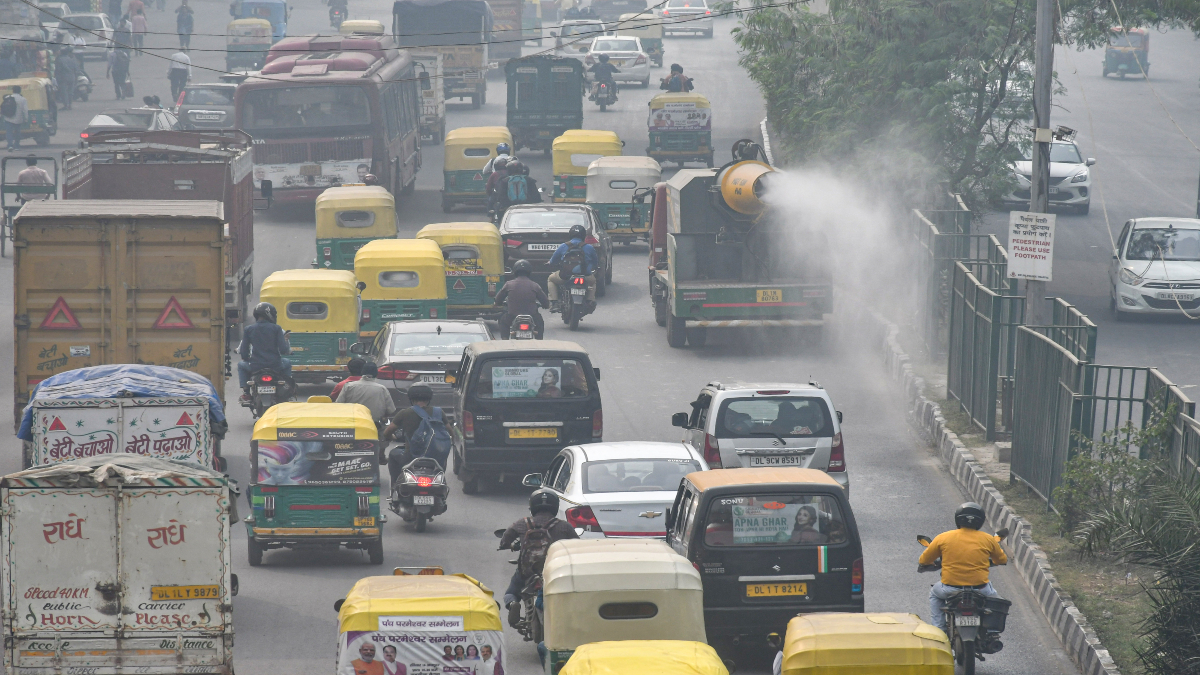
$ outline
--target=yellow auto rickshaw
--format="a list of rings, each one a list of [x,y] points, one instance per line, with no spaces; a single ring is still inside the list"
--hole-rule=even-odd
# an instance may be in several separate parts
[[[954,660],[946,634],[941,630],[920,620],[916,615],[904,613],[815,613],[799,615],[789,620],[783,646],[782,675],[953,675],[955,670]]]
[[[546,662],[546,675],[556,675],[583,643],[616,640],[682,640],[705,643],[702,581],[699,573],[687,559],[677,554],[660,539],[584,539],[562,540],[551,545],[544,565],[543,580]]]
[[[446,133],[444,143],[444,187],[442,193],[442,210],[448,214],[456,204],[487,207],[488,197],[485,191],[487,177],[483,173],[486,164],[497,156],[496,148],[499,143],[506,143],[512,147],[512,136],[507,127],[469,127],[456,129]]]
[[[261,18],[247,18],[230,21],[227,27],[226,65],[228,70],[243,68],[251,70],[258,70],[263,66],[272,43],[273,30],[270,22]]]
[[[278,309],[278,325],[289,332],[290,356],[294,381],[304,383],[323,383],[327,378],[345,373],[345,365],[351,357],[349,346],[357,342],[361,310],[356,279],[352,271],[325,269],[278,270],[265,279],[260,290],[260,300],[271,303]]]
[[[553,194],[553,202],[574,202],[581,203],[586,201],[587,187],[586,178],[588,168],[592,162],[601,157],[622,155],[624,143],[614,131],[571,129],[554,139],[552,146]]]
[[[379,186],[351,185],[328,188],[318,195],[315,204],[317,258],[312,266],[329,269],[352,270],[356,251],[368,242],[377,239],[395,238],[397,234],[395,198],[388,190]]]
[[[416,238],[434,240],[441,248],[446,267],[447,308],[450,318],[496,317],[504,313],[503,308],[496,308],[492,300],[503,283],[504,273],[504,258],[503,243],[495,226],[487,222],[456,222],[427,225],[417,233]]]
[[[561,671],[562,675],[645,675],[651,673],[655,675],[729,675],[729,670],[712,647],[701,642],[674,640],[627,640],[623,641],[595,642],[581,645]]]
[[[345,598],[333,604],[338,613],[339,631],[336,673],[391,673],[393,667],[383,668],[390,660],[398,665],[394,672],[414,674],[432,672],[465,675],[497,675],[509,672],[499,608],[490,589],[466,574],[443,575],[440,568],[426,568],[415,574],[406,574],[403,568],[397,568],[392,576],[370,576],[357,581]]]
[[[616,157],[602,157],[594,161],[587,169],[587,202],[596,212],[602,226],[615,242],[631,243],[640,239],[647,239],[650,228],[650,204],[632,202],[635,193],[653,188],[661,179],[661,167],[653,158],[641,156],[620,156]]]
[[[386,29],[382,21],[367,19],[344,20],[339,28],[339,34],[344,35],[373,35],[380,36],[385,35]]]
[[[649,102],[648,130],[649,144],[645,153],[659,162],[674,161],[681,168],[686,161],[703,162],[709,167],[713,166],[714,151],[711,141],[711,128],[712,124],[711,105],[707,98],[699,94],[692,93],[665,93],[656,95]]]
[[[645,12],[640,14],[634,13],[619,15],[616,35],[640,38],[643,49],[651,59],[655,66],[662,67],[665,53],[663,41],[662,19],[649,12]]]
[[[56,91],[51,79],[43,77],[21,77],[7,80],[0,80],[0,99],[13,93],[13,87],[19,86],[23,97],[27,100],[29,119],[21,128],[20,139],[32,138],[39,147],[50,144],[50,137],[56,135],[58,128]]]
[[[359,334],[362,339],[372,339],[386,323],[392,321],[447,318],[446,268],[442,252],[437,243],[429,239],[378,239],[368,243],[357,251],[354,261],[355,275],[362,284],[362,316]]]

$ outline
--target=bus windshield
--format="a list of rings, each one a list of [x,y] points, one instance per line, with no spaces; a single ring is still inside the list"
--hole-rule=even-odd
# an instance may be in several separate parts
[[[362,126],[371,124],[370,102],[365,89],[357,87],[318,85],[314,86],[266,88],[252,90],[246,93],[242,104],[241,127],[252,135],[258,136],[263,132],[306,129],[326,133],[333,133],[330,128]]]

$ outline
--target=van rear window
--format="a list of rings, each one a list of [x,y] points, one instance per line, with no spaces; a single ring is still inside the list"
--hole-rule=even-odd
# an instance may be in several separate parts
[[[583,398],[589,395],[589,382],[582,362],[575,359],[544,358],[540,359],[499,359],[485,362],[480,369],[474,392],[477,397],[485,399],[518,398]]]
[[[719,497],[711,503],[705,523],[704,543],[711,547],[740,546],[784,546],[840,544],[847,540],[846,527],[837,500],[827,495],[806,495],[790,494]]]
[[[726,399],[719,411],[716,428],[716,436],[720,438],[779,437],[831,437],[833,433],[832,419],[824,400],[818,397],[773,397]]]

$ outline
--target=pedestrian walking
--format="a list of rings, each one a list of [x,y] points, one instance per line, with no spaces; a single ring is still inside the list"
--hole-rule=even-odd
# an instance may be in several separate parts
[[[78,61],[73,53],[72,47],[66,45],[55,60],[55,77],[58,84],[58,100],[64,110],[71,110],[73,101],[76,83],[79,73]]]
[[[171,84],[172,92],[172,101],[177,100],[191,77],[191,63],[187,48],[183,48],[170,57],[171,62],[167,74],[168,78]]]
[[[114,56],[112,72],[112,77],[117,101],[123,100],[128,97],[127,86],[127,82],[129,79],[130,51],[125,49],[114,50]]]
[[[186,0],[182,0],[181,6],[176,10],[177,16],[177,32],[181,49],[188,49],[190,46],[190,40],[194,27],[194,14],[192,10],[188,5]]]
[[[14,85],[10,93],[0,100],[0,120],[3,120],[7,150],[12,151],[20,147],[22,125],[29,120],[28,102],[21,94],[22,88],[18,85]]]
[[[133,26],[129,15],[127,14],[122,16],[115,26],[113,43],[110,48],[115,49],[128,48],[132,45],[133,39]]]
[[[141,56],[144,43],[144,37],[148,30],[148,22],[143,8],[139,7],[136,14],[132,15],[131,21],[133,28],[133,46],[135,47],[137,56]]]

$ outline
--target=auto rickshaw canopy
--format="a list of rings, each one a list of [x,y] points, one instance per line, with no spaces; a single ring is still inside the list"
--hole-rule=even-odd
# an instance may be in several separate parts
[[[662,639],[706,641],[703,614],[703,588],[700,574],[687,559],[677,554],[660,539],[575,539],[556,542],[550,546],[544,567],[545,643],[552,650],[576,649],[580,644],[600,640]]]
[[[496,147],[499,143],[506,143],[512,146],[513,141],[512,136],[507,127],[499,126],[489,126],[485,127],[464,127],[447,132],[444,141],[444,171],[482,170],[488,161],[497,156]]]
[[[14,86],[22,87],[21,95],[26,98],[29,110],[48,110],[47,97],[47,91],[51,86],[51,79],[38,77],[21,77],[12,79],[0,80],[0,97],[11,94]]]
[[[327,188],[315,200],[316,239],[355,239],[395,237],[397,232],[395,216],[395,198],[388,190],[380,186],[352,185]]]
[[[662,640],[627,640],[584,644],[577,649],[560,672],[560,675],[643,675],[650,673],[657,675],[729,675],[728,670],[712,647],[701,642]]]
[[[278,440],[277,429],[353,429],[355,440],[378,440],[378,431],[369,409],[362,404],[338,403],[283,402],[270,407],[255,424],[251,440],[260,441],[269,441]]]
[[[620,156],[623,151],[623,143],[615,132],[603,130],[592,130],[572,129],[565,132],[553,141],[552,147],[553,161],[552,173],[556,176],[567,175],[586,176],[589,167],[594,160],[606,156]]]
[[[260,300],[273,303],[278,311],[277,323],[283,329],[302,333],[323,332],[358,332],[360,310],[354,273],[347,270],[319,269],[294,269],[274,272],[265,279],[260,290]],[[296,305],[324,305],[324,312],[319,306],[309,308]]]
[[[339,29],[339,34],[346,35],[384,35],[387,30],[381,21],[369,19],[344,20]]]
[[[630,13],[619,15],[615,33],[619,36],[627,36],[643,38],[655,38],[659,39],[663,38],[662,19],[648,13]]]
[[[259,18],[244,18],[230,21],[227,27],[227,42],[232,45],[245,44],[261,44],[270,45],[273,31],[271,23],[265,19]]]
[[[412,299],[446,300],[444,257],[438,244],[430,239],[376,239],[366,244],[356,252],[354,263],[355,276],[366,285],[360,296],[365,300]]]
[[[587,170],[587,201],[594,203],[629,203],[635,191],[640,188],[651,188],[661,180],[661,165],[651,157],[641,156],[605,156],[597,159],[590,164]]]
[[[782,674],[787,675],[954,675],[954,661],[947,636],[943,631],[922,621],[912,613],[815,613],[799,615],[789,621],[783,647]]]
[[[360,579],[347,595],[339,611],[339,631],[379,631],[379,616],[445,616],[462,617],[465,631],[503,631],[500,616],[492,591],[470,576],[463,574],[445,575],[372,576]]]
[[[478,264],[486,274],[504,274],[503,243],[496,227],[489,222],[454,222],[429,224],[416,233],[416,239],[427,239],[435,242],[441,247],[459,246],[472,247],[477,253]],[[454,267],[454,260],[452,256],[445,261],[448,267]]]

